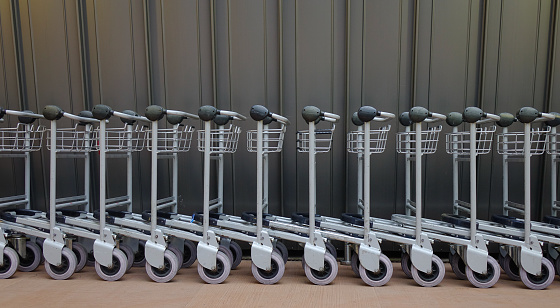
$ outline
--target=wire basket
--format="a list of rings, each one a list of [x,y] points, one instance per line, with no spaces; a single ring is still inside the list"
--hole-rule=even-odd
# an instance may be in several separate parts
[[[83,125],[77,124],[72,128],[62,128],[56,130],[56,151],[61,152],[81,152],[83,153],[92,151],[97,149],[97,133],[91,125]],[[51,129],[47,129],[47,148],[51,150]]]
[[[133,152],[140,151],[145,147],[146,140],[148,133],[144,126],[138,125],[134,127],[125,124],[123,128],[106,128],[106,152]],[[99,136],[99,129],[96,130],[96,135]],[[95,149],[99,149],[99,145],[97,145]]]
[[[172,153],[185,152],[189,151],[191,147],[192,137],[194,131],[194,127],[185,125],[177,125],[172,128],[166,128],[158,129],[158,137],[157,152],[162,153]],[[147,146],[148,150],[152,152],[152,146],[151,133],[147,130],[146,135],[148,141]]]
[[[263,130],[263,153],[276,153],[281,151],[282,149],[285,131],[286,131],[286,127],[283,124],[281,128],[272,129],[268,128]],[[257,142],[257,136],[258,138],[257,130],[247,130],[247,150],[250,152],[256,152],[258,143]]]
[[[388,125],[377,129],[370,130],[370,153],[381,153],[385,151],[388,133],[392,126]],[[347,136],[347,148],[348,152],[353,153],[364,153],[364,131],[350,131]]]
[[[241,130],[240,127],[230,124],[231,125],[227,128],[210,129],[210,153],[234,153],[237,149],[240,134]],[[198,150],[202,153],[205,149],[205,141],[206,135],[204,130],[198,130]]]
[[[464,131],[462,132],[450,133],[446,134],[446,151],[448,154],[469,155],[470,153],[470,131]],[[490,152],[494,134],[496,130],[496,126],[489,126],[491,127],[476,128],[476,154],[486,154]]]
[[[498,142],[498,153],[505,155],[515,155],[519,156],[524,154],[524,132],[513,132],[511,133],[504,133],[498,134],[497,144]],[[550,126],[545,128],[532,128],[530,134],[530,155],[542,155],[545,150],[549,131],[550,133]]]
[[[549,133],[548,136],[547,149],[547,153],[552,155],[556,155],[560,154],[560,134],[556,133]]]
[[[421,154],[432,154],[436,152],[440,133],[442,129],[441,124],[440,126],[428,128],[429,129],[421,131]],[[416,139],[415,132],[398,132],[397,135],[397,152],[407,154],[416,154]]]
[[[315,129],[315,153],[324,153],[329,152],[332,147],[332,143],[333,133],[335,129],[335,125],[334,122],[330,129]],[[297,131],[297,148],[298,152],[309,152],[309,133],[308,129],[303,131]]]
[[[18,123],[16,128],[0,128],[0,152],[26,152],[37,151],[42,147],[43,134],[45,130],[45,127],[40,125],[36,126],[29,124]]]

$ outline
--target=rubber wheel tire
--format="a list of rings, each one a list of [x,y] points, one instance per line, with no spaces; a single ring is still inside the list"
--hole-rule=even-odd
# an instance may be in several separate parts
[[[285,265],[282,258],[281,254],[276,251],[272,252],[271,259],[271,269],[272,270],[268,271],[258,268],[253,262],[251,267],[252,273],[256,280],[262,284],[269,285],[277,283],[283,276],[285,271]]]
[[[162,270],[152,266],[148,263],[145,264],[147,274],[152,280],[156,282],[161,283],[167,282],[174,278],[179,268],[179,263],[176,255],[170,249],[166,249],[164,253],[164,264]]]
[[[145,242],[141,241],[139,241],[138,244],[138,250],[135,252],[134,257],[133,266],[136,267],[144,267],[146,263],[145,254]]]
[[[0,279],[6,279],[12,277],[15,273],[18,268],[19,262],[19,257],[17,253],[13,248],[9,247],[5,247],[3,251],[3,264],[0,268]]]
[[[199,263],[198,266],[198,272],[201,279],[207,283],[212,284],[219,284],[226,280],[230,273],[231,267],[230,259],[226,254],[219,250],[217,254],[216,265],[217,269],[213,271],[205,268]]]
[[[286,264],[287,263],[289,254],[288,255],[288,250],[284,243],[280,242],[281,241],[276,241],[275,249],[276,248],[279,250],[283,260],[284,264]]]
[[[95,262],[95,270],[99,277],[106,281],[116,281],[122,278],[126,272],[128,267],[129,261],[128,261],[126,253],[120,249],[114,248],[112,252],[112,267],[106,267],[101,265],[97,262]]]
[[[547,288],[554,281],[555,273],[554,267],[551,261],[545,258],[541,258],[541,276],[535,276],[528,273],[521,267],[519,272],[521,280],[529,289],[536,290],[541,290]]]
[[[324,264],[324,271],[317,271],[311,268],[305,263],[305,273],[307,277],[310,281],[316,285],[326,285],[331,283],[335,278],[338,272],[338,265],[335,257],[329,253],[325,253],[324,258],[325,263]]]
[[[450,258],[450,262],[452,270],[457,277],[458,278],[462,280],[466,280],[467,279],[466,268],[467,267],[462,259],[458,253],[454,253]]]
[[[229,261],[230,267],[230,269],[232,269],[231,267],[234,261],[233,254],[230,249],[223,245],[219,245],[219,251],[220,251],[225,254],[228,258],[230,262]]]
[[[125,254],[127,262],[126,268],[126,272],[127,272],[132,268],[134,260],[134,256],[135,256],[132,248],[128,245],[121,243],[119,245],[119,249]]]
[[[176,256],[178,261],[179,267],[182,267],[183,261],[183,253],[177,248],[171,245],[168,245],[168,250],[171,250]]]
[[[19,257],[19,264],[17,268],[19,271],[26,272],[30,272],[35,270],[40,264],[42,257],[42,252],[40,246],[35,243],[27,240],[26,245],[26,258]]]
[[[351,263],[351,268],[356,277],[361,277],[359,267],[360,269],[360,263],[358,254],[353,251],[352,250]]]
[[[242,260],[242,255],[243,253],[241,248],[239,244],[233,241],[231,241],[229,247],[232,253],[233,257],[232,265],[232,269],[236,269],[240,264]]]
[[[425,273],[418,271],[416,267],[412,264],[411,270],[412,276],[415,281],[421,286],[426,287],[433,287],[438,285],[443,279],[445,275],[445,266],[442,260],[437,255],[432,255],[432,273],[430,274]]]
[[[499,279],[500,275],[500,267],[497,261],[493,257],[489,256],[487,258],[487,274],[480,274],[473,271],[470,267],[466,266],[466,276],[469,281],[474,286],[478,288],[489,288],[495,285]]]
[[[333,244],[327,241],[325,242],[325,246],[327,250],[331,255],[335,257],[335,260],[337,257],[337,253],[336,249]]]
[[[71,277],[75,271],[77,264],[77,258],[73,251],[66,247],[64,247],[61,252],[62,256],[61,257],[61,261],[62,261],[60,266],[56,266],[51,264],[47,261],[45,261],[45,270],[53,279],[58,280],[63,280],[67,279]]]
[[[517,281],[521,280],[520,275],[520,269],[511,257],[510,255],[506,255],[503,261],[503,269],[504,271],[511,280]]]
[[[196,246],[193,242],[189,240],[185,240],[184,243],[183,261],[182,266],[183,268],[187,268],[193,265],[196,260],[197,256],[197,250]]]
[[[555,264],[556,274],[560,276],[560,256],[558,256],[554,263]]]
[[[384,285],[389,282],[392,276],[393,272],[393,267],[391,262],[387,256],[381,253],[379,261],[379,271],[376,273],[366,270],[360,263],[359,270],[360,276],[364,282],[370,286],[375,287],[379,287]]]
[[[407,253],[402,253],[401,256],[401,267],[405,275],[409,278],[413,278],[412,275],[411,269],[412,265],[410,258],[410,255]]]
[[[75,272],[80,272],[86,265],[88,257],[88,254],[86,248],[80,243],[76,241],[75,240],[72,244],[72,250],[76,256],[77,259],[77,263],[76,267]]]

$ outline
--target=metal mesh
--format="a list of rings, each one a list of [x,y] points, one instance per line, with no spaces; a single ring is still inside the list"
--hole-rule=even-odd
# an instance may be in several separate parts
[[[436,152],[440,133],[443,126],[438,126],[430,128],[421,132],[421,150],[422,154],[432,154]],[[416,140],[415,132],[398,132],[397,135],[397,152],[407,154],[416,154]]]
[[[370,129],[370,153],[381,153],[385,151],[388,133],[392,126],[388,125],[378,129]],[[364,153],[364,131],[350,131],[347,136],[347,148],[348,152],[353,153]]]
[[[498,146],[498,153],[508,155],[523,155],[524,149],[524,140],[525,140],[523,132],[513,132],[511,133],[504,133],[498,134],[498,140],[497,138]],[[532,128],[530,134],[530,155],[540,155],[544,153],[547,141],[548,134],[550,131],[550,127],[545,128]]]
[[[239,127],[230,124],[228,128],[211,129],[210,134],[210,153],[234,153],[237,149],[237,147],[241,130]],[[204,130],[198,130],[198,150],[202,152],[205,150],[205,141],[206,135]]]
[[[470,131],[462,131],[464,132],[450,133],[446,134],[446,152],[449,154],[470,155]],[[496,126],[489,126],[491,127],[476,128],[476,154],[486,154],[490,152],[494,134],[496,130]]]
[[[72,128],[62,128],[56,130],[56,150],[60,152],[89,152],[97,148],[96,141],[97,143],[97,134],[91,125],[83,125],[77,124]],[[47,128],[47,148],[51,150],[51,139],[50,139],[52,131]]]
[[[42,147],[43,134],[45,130],[45,127],[40,125],[35,126],[31,124],[18,123],[16,128],[0,128],[0,152],[14,151],[25,152],[37,151]]]
[[[549,133],[548,136],[547,149],[547,153],[549,154],[556,155],[560,154],[560,134],[558,133]]]
[[[284,136],[286,129],[283,124],[281,128],[272,129],[268,128],[263,130],[263,152],[270,153],[281,152],[283,144]],[[258,143],[257,142],[257,130],[248,130],[247,133],[247,150],[250,152],[256,152]]]
[[[330,129],[315,129],[315,138],[316,142],[315,153],[324,153],[329,152],[332,147],[332,143],[333,133],[335,129],[335,125],[334,123]],[[303,131],[297,131],[297,148],[298,152],[309,152],[309,133],[308,129]]]
[[[171,153],[186,152],[190,150],[192,140],[192,136],[194,131],[194,127],[190,126],[182,125],[178,125],[171,128],[166,128],[158,129],[158,137],[157,152],[162,153]],[[152,151],[152,144],[151,135],[150,131],[146,131],[146,136],[148,141],[147,144],[148,151]]]
[[[106,128],[106,148],[107,152],[130,152],[141,151],[144,147],[146,142],[146,138],[148,133],[144,126],[138,125],[134,127],[125,124],[123,128]],[[99,129],[96,129],[96,135],[99,136]],[[99,149],[98,144],[95,149]]]

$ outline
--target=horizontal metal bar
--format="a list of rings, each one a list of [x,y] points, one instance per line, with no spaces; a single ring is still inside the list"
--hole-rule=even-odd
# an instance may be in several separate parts
[[[171,207],[177,203],[174,202],[169,202],[171,203],[167,203],[161,204],[156,206],[157,211],[158,210],[166,208]]]
[[[0,226],[4,229],[18,232],[20,233],[45,239],[49,237],[49,233],[44,232],[31,227],[25,226],[20,224],[7,222],[0,222]]]
[[[126,201],[130,201],[130,196],[121,196],[117,197],[111,198],[106,199],[106,204],[117,202]]]
[[[60,198],[56,199],[55,203],[60,203],[72,201],[85,200],[86,198],[86,196],[84,195],[78,195],[80,196],[75,196]]]
[[[126,205],[127,207],[130,203],[131,205],[131,201],[120,201],[122,202],[117,202],[106,204],[105,207],[107,209],[113,208]]]
[[[0,208],[3,208],[11,206],[16,205],[26,204],[29,203],[29,200],[25,199],[27,200],[20,200],[7,202],[3,202],[0,204]]]
[[[78,202],[70,202],[66,203],[56,204],[56,209],[59,209],[72,206],[84,205],[90,203],[87,201],[82,201]]]
[[[16,153],[12,153],[8,154],[0,154],[0,158],[25,158],[27,154],[23,153],[18,154]]]
[[[171,196],[172,197],[168,197],[160,199],[157,200],[157,204],[166,203],[171,201],[175,201],[175,197]]]
[[[0,203],[11,201],[18,200],[23,200],[27,199],[27,196],[25,195],[19,195],[15,196],[12,196],[0,198]]]
[[[87,153],[67,153],[61,152],[57,150],[56,158],[85,158],[85,157]],[[64,153],[65,154],[60,154],[60,153]]]

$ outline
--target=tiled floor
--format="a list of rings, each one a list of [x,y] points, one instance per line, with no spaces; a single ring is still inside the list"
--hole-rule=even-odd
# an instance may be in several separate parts
[[[271,307],[425,307],[494,307],[498,306],[517,307],[550,307],[560,302],[560,282],[558,278],[547,290],[533,291],[526,289],[521,282],[510,281],[503,273],[497,285],[490,289],[478,289],[471,287],[468,281],[457,280],[448,266],[445,280],[436,288],[424,288],[417,286],[413,280],[406,278],[400,269],[400,264],[394,263],[395,271],[390,282],[385,287],[375,288],[367,286],[358,278],[354,276],[349,266],[340,266],[339,274],[333,283],[327,286],[315,286],[308,281],[298,261],[289,261],[283,278],[278,284],[270,286],[260,285],[252,276],[249,261],[243,261],[239,268],[233,271],[225,283],[218,285],[208,285],[202,282],[197,273],[196,265],[187,269],[181,269],[178,274],[170,283],[158,284],[151,281],[143,268],[134,268],[119,282],[103,282],[97,275],[94,268],[88,267],[65,281],[55,281],[48,276],[42,266],[33,273],[17,273],[10,279],[0,280],[0,307],[64,307],[68,306],[105,307]]]

